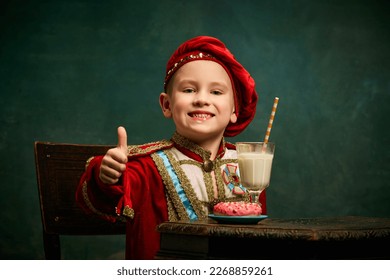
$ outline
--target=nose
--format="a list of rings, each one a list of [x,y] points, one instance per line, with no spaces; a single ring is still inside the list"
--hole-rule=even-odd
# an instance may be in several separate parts
[[[210,97],[208,92],[203,90],[202,91],[198,91],[195,95],[193,102],[195,106],[202,106],[209,105],[210,103],[209,97]]]

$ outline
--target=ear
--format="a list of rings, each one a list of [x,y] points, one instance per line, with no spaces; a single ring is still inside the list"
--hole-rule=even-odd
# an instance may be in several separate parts
[[[170,97],[166,92],[165,94],[164,92],[160,94],[159,99],[160,106],[162,110],[163,114],[166,118],[171,118],[172,116],[172,114],[170,106]]]
[[[235,110],[234,108],[230,118],[230,123],[236,123],[237,121],[237,116],[235,112]]]

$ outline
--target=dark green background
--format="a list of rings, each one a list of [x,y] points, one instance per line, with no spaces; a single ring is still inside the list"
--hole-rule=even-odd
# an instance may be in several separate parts
[[[364,0],[338,1],[285,0],[195,1],[54,0],[18,1],[1,1],[0,12],[0,157],[1,196],[0,201],[0,255],[2,259],[43,259],[41,224],[34,161],[33,146],[34,140],[94,144],[116,144],[116,126],[123,125],[128,129],[129,144],[138,144],[170,137],[174,129],[171,121],[163,118],[158,104],[167,60],[179,44],[195,35],[210,35],[222,39],[255,79],[260,97],[255,120],[241,136],[229,140],[263,140],[274,96],[279,96],[280,100],[270,140],[277,144],[271,183],[268,193],[268,214],[272,217],[301,217],[355,215],[390,217],[389,127],[390,77],[389,1]],[[72,238],[62,239],[64,258],[79,259],[113,258],[122,257],[124,238]]]

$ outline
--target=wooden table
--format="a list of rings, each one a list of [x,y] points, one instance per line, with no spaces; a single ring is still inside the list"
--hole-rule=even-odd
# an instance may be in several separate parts
[[[330,259],[334,260],[341,259],[390,259],[390,218],[382,218],[349,216],[347,217],[331,217],[288,219],[265,219],[254,225],[232,224],[220,224],[212,220],[200,222],[168,222],[160,224],[157,229],[161,234],[161,247],[156,256],[157,259],[269,259],[273,260],[280,259]]]

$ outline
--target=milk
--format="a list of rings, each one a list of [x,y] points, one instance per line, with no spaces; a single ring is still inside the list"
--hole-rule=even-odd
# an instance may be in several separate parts
[[[269,186],[273,158],[273,154],[264,153],[260,152],[242,152],[238,154],[238,160],[240,172],[241,183],[246,189],[262,190]]]

